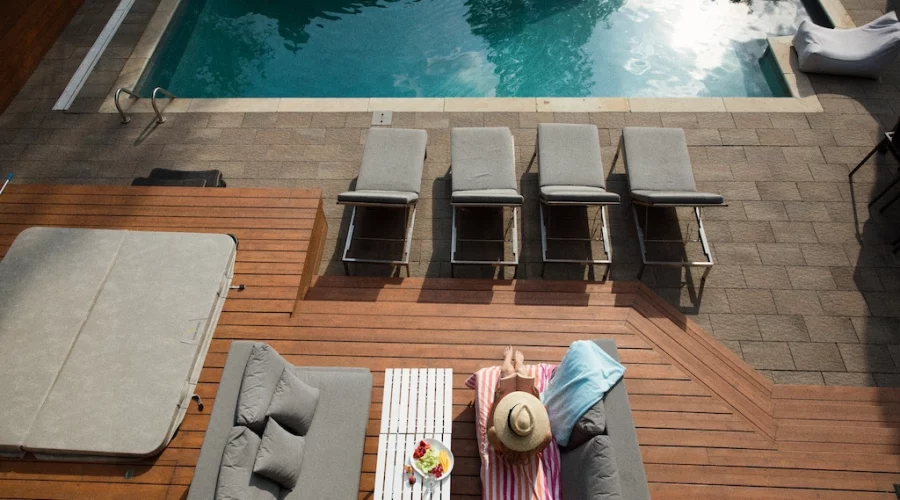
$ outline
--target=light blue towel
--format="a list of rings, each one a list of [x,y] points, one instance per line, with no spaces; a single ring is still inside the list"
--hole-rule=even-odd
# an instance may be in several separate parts
[[[553,436],[559,445],[567,446],[573,427],[586,411],[603,398],[604,394],[617,382],[621,379],[626,368],[616,361],[595,343],[590,341],[577,341],[571,344],[542,395],[543,402],[548,411]]]

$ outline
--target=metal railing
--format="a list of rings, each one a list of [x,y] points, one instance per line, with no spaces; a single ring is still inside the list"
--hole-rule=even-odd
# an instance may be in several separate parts
[[[155,87],[151,94],[151,105],[157,117],[156,122],[160,124],[164,123],[166,119],[162,114],[157,104],[157,94],[161,93],[165,96],[171,99],[175,99],[178,97],[161,87]],[[123,92],[136,99],[140,99],[140,96],[135,93],[135,92],[124,87],[120,87],[116,92],[114,98],[114,104],[121,118],[123,124],[129,123],[131,119],[123,110],[119,101],[120,96]]]

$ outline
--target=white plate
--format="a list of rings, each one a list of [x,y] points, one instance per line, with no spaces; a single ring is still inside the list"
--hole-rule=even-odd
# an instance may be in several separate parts
[[[421,440],[424,441],[439,452],[443,450],[447,452],[450,459],[450,463],[448,469],[444,471],[444,472],[440,479],[443,479],[449,476],[455,464],[455,459],[451,450],[439,440],[431,438],[426,438]],[[427,476],[433,477],[425,471],[423,471],[418,467],[416,459],[415,459],[410,455],[409,459],[414,470],[424,477]],[[416,443],[416,447],[418,447],[418,440]]]

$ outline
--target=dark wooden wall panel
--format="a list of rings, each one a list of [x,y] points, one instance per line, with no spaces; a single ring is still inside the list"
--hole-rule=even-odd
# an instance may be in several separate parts
[[[84,0],[0,0],[0,112],[4,111],[24,85],[40,63],[42,58],[71,20]]]

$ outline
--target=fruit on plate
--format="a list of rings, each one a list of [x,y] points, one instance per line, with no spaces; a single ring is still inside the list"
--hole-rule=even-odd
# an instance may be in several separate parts
[[[432,468],[429,472],[431,474],[436,478],[438,479],[442,477],[444,470],[441,464],[439,462],[437,465]]]
[[[441,450],[438,459],[441,466],[444,471],[450,468],[450,457],[446,450]]]
[[[421,459],[431,447],[428,443],[423,440],[419,442],[419,443],[416,449],[413,454],[413,459],[417,460]]]

